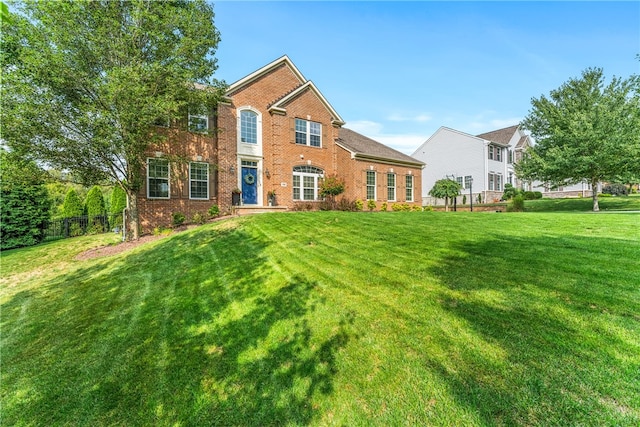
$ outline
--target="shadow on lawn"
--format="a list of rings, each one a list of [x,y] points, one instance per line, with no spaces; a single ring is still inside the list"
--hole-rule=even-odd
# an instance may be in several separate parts
[[[633,410],[635,397],[640,391],[633,365],[638,362],[637,349],[638,341],[632,338],[640,328],[640,300],[629,297],[636,294],[640,273],[634,266],[633,254],[640,254],[638,242],[590,237],[537,237],[489,239],[481,242],[462,242],[452,249],[456,252],[431,270],[447,288],[439,297],[442,308],[462,321],[471,340],[465,344],[458,335],[443,339],[443,345],[452,355],[452,361],[429,361],[441,375],[460,404],[467,407],[488,425],[548,425],[603,424],[636,425],[640,420],[640,412]]]
[[[314,395],[332,393],[336,352],[347,344],[352,317],[347,315],[320,330],[308,323],[321,300],[314,291],[316,284],[301,277],[289,277],[275,272],[263,252],[268,243],[237,229],[188,232],[128,255],[125,261],[103,259],[40,288],[20,293],[2,306],[3,416],[5,423],[41,424],[198,425],[274,425],[310,423],[314,416]]]

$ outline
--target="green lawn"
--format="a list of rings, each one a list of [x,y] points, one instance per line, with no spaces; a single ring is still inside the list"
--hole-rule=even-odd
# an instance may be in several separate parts
[[[114,235],[84,237],[3,253],[1,288],[1,404],[3,425],[244,425],[467,425],[585,425],[638,426],[640,418],[640,214],[441,213],[437,212],[359,213],[315,212],[255,215],[222,221],[158,240],[119,255],[86,261],[72,260],[83,249],[115,241]]]
[[[585,212],[592,211],[593,205],[593,201],[591,197],[584,198],[544,199],[525,201],[525,210],[528,212],[563,212],[576,211]],[[599,197],[599,206],[601,211],[640,211],[640,195],[630,195],[632,196]]]

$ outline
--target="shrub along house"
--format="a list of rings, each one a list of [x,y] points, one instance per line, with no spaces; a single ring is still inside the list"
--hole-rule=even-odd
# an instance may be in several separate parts
[[[204,214],[213,205],[218,205],[221,212],[267,210],[274,201],[280,209],[293,208],[298,202],[306,205],[319,202],[318,188],[324,176],[335,175],[345,181],[344,199],[375,200],[378,207],[383,203],[406,203],[420,206],[422,162],[348,129],[343,128],[344,121],[313,83],[305,78],[286,55],[230,85],[223,100],[215,109],[204,114],[189,114],[189,132],[171,128],[158,130],[169,134],[167,142],[156,145],[150,150],[146,165],[146,180],[140,192],[139,207],[142,229],[146,231],[155,226],[171,224],[172,213],[180,212],[190,219],[197,213]],[[237,196],[238,208],[232,205],[234,190],[241,190]]]

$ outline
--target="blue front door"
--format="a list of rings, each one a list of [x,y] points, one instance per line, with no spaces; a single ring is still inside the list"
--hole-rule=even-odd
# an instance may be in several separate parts
[[[242,177],[242,198],[243,204],[253,205],[257,204],[257,168],[243,166],[241,171]]]

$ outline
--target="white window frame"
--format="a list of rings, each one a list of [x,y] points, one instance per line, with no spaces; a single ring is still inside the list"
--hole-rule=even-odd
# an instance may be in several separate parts
[[[457,176],[456,178],[456,182],[460,185],[461,189],[464,189],[464,184],[463,179],[465,179],[461,176]]]
[[[316,201],[320,199],[318,197],[320,180],[324,177],[324,172],[319,168],[311,166],[297,166],[293,168],[292,181],[292,197],[294,201]],[[309,189],[311,187],[305,187],[304,183],[305,177],[309,178],[309,177],[313,178],[313,199],[307,199],[304,192],[305,188]],[[296,187],[296,178],[298,178],[298,184]],[[296,189],[298,193],[298,197],[296,199]]]
[[[250,107],[241,107],[238,111],[238,141],[243,144],[246,144],[252,146],[261,145],[262,129],[262,117],[260,112]],[[255,114],[255,126],[256,138],[255,142],[243,141],[243,113],[247,112]]]
[[[168,159],[156,158],[147,158],[147,165],[147,198],[152,199],[170,199],[171,190],[170,187],[170,165]],[[159,180],[166,180],[167,188],[167,197],[157,196],[151,196],[150,191],[150,179]],[[150,165],[153,162],[162,162],[166,163],[167,167],[167,174],[166,178],[164,177],[151,176]]]
[[[368,170],[370,171],[366,171],[366,192],[367,200],[377,200],[377,184],[377,179],[376,172],[374,171]],[[369,190],[372,189],[373,194],[373,198],[369,198]],[[373,182],[371,185],[369,182],[369,177],[372,176],[373,178]]]
[[[188,128],[190,132],[199,133],[204,133],[208,132],[209,128],[209,117],[206,113],[206,108],[202,108],[200,111],[206,114],[195,114],[190,107],[188,117]],[[205,124],[205,130],[197,129],[192,126],[192,120],[204,120]]]
[[[471,184],[471,182],[472,176],[468,175],[464,177],[464,189],[470,188]]]
[[[414,200],[414,188],[413,184],[414,182],[413,175],[406,175],[405,180],[406,189],[405,192],[406,201],[409,202],[413,202]]]
[[[392,201],[392,202],[396,201],[396,174],[394,173],[387,173],[387,201]],[[390,180],[391,176],[393,179],[393,185],[390,185]],[[393,197],[390,197],[391,193],[393,193]]]
[[[489,145],[488,148],[488,159],[490,160],[494,160],[494,151],[495,147],[493,145]]]
[[[294,142],[298,145],[305,145],[311,147],[318,148],[322,148],[322,124],[318,122],[315,122],[298,118],[295,118],[294,123],[294,138],[295,138]],[[312,135],[318,137],[318,145],[312,145],[311,140]],[[298,134],[304,135],[305,143],[298,143]],[[299,129],[299,125],[301,125],[304,124],[305,130]],[[317,126],[317,133],[314,131]]]
[[[210,198],[209,171],[209,164],[205,162],[189,162],[189,198],[193,200],[207,200]],[[206,197],[197,197],[193,196],[192,191],[192,182],[204,182],[206,185]],[[204,165],[206,172],[206,179],[194,179],[192,175],[192,169],[193,165]]]

